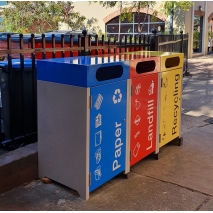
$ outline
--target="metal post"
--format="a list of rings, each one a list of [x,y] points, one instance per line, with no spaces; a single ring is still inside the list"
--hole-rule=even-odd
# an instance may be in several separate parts
[[[183,48],[183,31],[182,30],[180,31],[181,37],[181,48],[180,49],[181,53],[184,53]]]
[[[89,55],[88,46],[88,40],[87,31],[85,30],[82,31],[83,36],[81,38],[81,47],[83,47],[83,50],[81,50],[81,55],[84,56]]]
[[[151,31],[153,34],[151,37],[150,44],[150,51],[158,51],[159,49],[159,41],[157,33],[157,30],[154,28],[152,28]]]

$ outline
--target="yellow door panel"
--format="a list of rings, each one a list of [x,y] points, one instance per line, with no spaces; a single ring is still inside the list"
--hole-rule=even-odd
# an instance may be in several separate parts
[[[161,101],[160,106],[160,140],[159,147],[161,147],[174,139],[179,136],[180,136],[180,116],[181,110],[182,78],[182,69],[183,68],[170,71],[162,72],[161,75],[162,79],[162,83],[160,101]]]

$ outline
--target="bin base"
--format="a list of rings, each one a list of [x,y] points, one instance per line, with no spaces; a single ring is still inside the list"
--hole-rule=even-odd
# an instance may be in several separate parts
[[[191,73],[187,71],[185,75],[186,76],[192,76],[192,74]]]
[[[129,171],[131,172],[125,173],[127,174],[122,174],[122,176],[126,179],[128,179],[132,177],[133,176],[133,172]]]
[[[157,153],[152,153],[151,156],[153,158],[156,160],[158,160],[160,156],[159,157],[160,153],[161,152]]]
[[[175,139],[171,141],[171,145],[172,144],[179,146],[182,146],[183,144],[183,139],[181,136],[180,138],[178,137],[176,138]]]

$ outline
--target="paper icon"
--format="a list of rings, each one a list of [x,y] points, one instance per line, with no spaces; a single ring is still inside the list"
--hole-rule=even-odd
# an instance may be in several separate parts
[[[99,113],[96,117],[95,124],[95,128],[96,128],[102,125],[102,115]]]
[[[99,146],[101,144],[102,140],[102,131],[97,131],[99,132],[95,133],[95,147]]]

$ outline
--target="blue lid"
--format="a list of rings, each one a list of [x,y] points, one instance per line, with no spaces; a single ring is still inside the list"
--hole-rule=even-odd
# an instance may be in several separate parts
[[[118,58],[114,58],[114,56],[101,57],[97,56],[80,56],[78,57],[74,57],[60,58],[40,60],[37,61],[37,79],[39,80],[58,83],[78,86],[85,87],[89,87],[108,83],[123,80],[129,79],[129,61],[125,61]]]
[[[101,64],[106,64],[118,62],[122,62],[126,60],[122,58],[117,57],[120,55],[109,55],[107,56],[79,56],[73,57],[57,58],[45,59],[41,61],[53,62],[69,64],[74,65],[80,65],[89,66]]]
[[[32,68],[32,59],[26,58],[24,60],[24,67],[27,68]],[[12,68],[20,68],[20,59],[12,59]],[[0,67],[4,67],[7,68],[8,66],[8,61],[0,61]],[[35,59],[35,65],[37,61]]]

